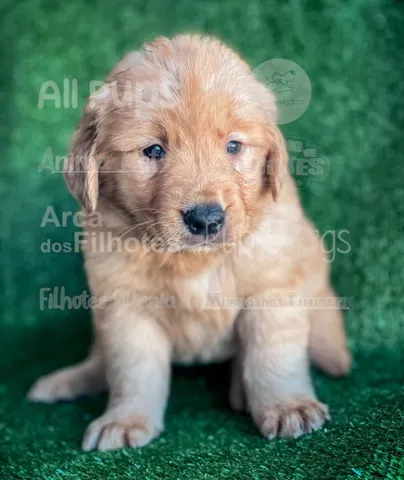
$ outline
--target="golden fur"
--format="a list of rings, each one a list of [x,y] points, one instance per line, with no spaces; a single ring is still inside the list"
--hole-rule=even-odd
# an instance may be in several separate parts
[[[346,348],[342,316],[338,310],[310,309],[292,299],[334,297],[328,278],[328,263],[317,235],[302,210],[294,184],[288,172],[286,147],[276,123],[275,101],[270,92],[253,77],[248,66],[231,50],[214,38],[179,36],[172,39],[161,38],[126,56],[113,70],[103,88],[92,96],[74,138],[66,174],[67,183],[88,213],[85,231],[99,242],[109,234],[120,241],[105,247],[88,240],[83,250],[90,289],[99,302],[93,312],[95,340],[87,361],[40,379],[29,392],[31,400],[51,402],[109,389],[109,401],[106,413],[89,425],[83,441],[83,449],[110,449],[144,445],[163,431],[164,415],[169,390],[170,364],[219,361],[234,358],[230,402],[234,409],[248,409],[258,428],[267,438],[297,436],[320,428],[328,417],[328,408],[317,400],[309,377],[308,356],[331,375],[344,375],[350,370],[350,356]],[[198,245],[185,228],[179,211],[188,205],[215,201],[227,211],[224,230],[217,240]],[[144,157],[143,149],[155,142],[165,146],[167,153],[162,162]],[[229,140],[242,142],[240,154],[230,158],[225,149]],[[90,220],[94,212],[101,214],[103,224],[94,226]],[[137,248],[128,249],[126,241],[138,239]],[[156,305],[152,299],[169,299],[169,305]]]

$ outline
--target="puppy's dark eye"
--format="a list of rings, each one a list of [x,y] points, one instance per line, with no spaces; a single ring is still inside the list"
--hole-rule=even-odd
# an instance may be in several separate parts
[[[229,141],[226,147],[226,152],[230,155],[235,155],[239,153],[241,149],[241,143],[236,141]]]
[[[160,145],[156,144],[151,146],[144,149],[143,151],[144,155],[151,159],[159,160],[163,158],[165,155],[165,151]]]

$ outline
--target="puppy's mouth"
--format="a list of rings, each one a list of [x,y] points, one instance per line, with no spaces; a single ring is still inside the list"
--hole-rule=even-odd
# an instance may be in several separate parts
[[[235,240],[228,238],[225,227],[215,234],[210,234],[206,235],[202,234],[192,234],[181,231],[178,235],[174,234],[164,235],[161,237],[157,236],[153,239],[145,242],[154,249],[158,249],[158,251],[163,252],[174,253],[184,251],[199,253],[208,253],[230,245],[235,245]]]
[[[235,242],[229,242],[226,238],[225,230],[224,232],[219,232],[215,235],[203,236],[205,235],[188,235],[184,236],[179,240],[174,237],[170,238],[166,241],[164,250],[174,253],[181,251],[208,252]]]
[[[184,243],[184,247],[188,249],[205,249],[216,248],[224,245],[228,243],[228,239],[226,237],[226,229],[224,228],[214,234],[210,234],[204,235],[203,234],[188,236]]]

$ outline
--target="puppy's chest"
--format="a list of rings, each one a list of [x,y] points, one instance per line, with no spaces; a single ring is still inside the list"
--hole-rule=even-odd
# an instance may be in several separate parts
[[[193,278],[189,278],[177,280],[170,284],[168,288],[172,296],[174,308],[165,309],[166,316],[164,320],[172,338],[173,344],[173,358],[175,362],[184,363],[201,363],[226,360],[231,357],[235,350],[234,331],[234,325],[238,310],[230,300],[234,298],[236,293],[233,277],[226,270],[219,268]]]

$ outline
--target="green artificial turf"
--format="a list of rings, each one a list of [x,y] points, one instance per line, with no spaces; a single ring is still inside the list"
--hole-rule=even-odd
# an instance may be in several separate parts
[[[274,1],[254,0],[165,0],[68,1],[34,0],[23,2],[0,0],[0,148],[1,313],[0,330],[0,479],[21,479],[239,479],[403,479],[404,371],[404,146],[403,129],[404,111],[404,4],[371,0]],[[58,213],[77,208],[59,176],[37,169],[49,146],[55,156],[64,154],[88,92],[88,81],[101,80],[122,55],[158,35],[189,31],[217,34],[242,54],[253,67],[272,58],[290,59],[304,68],[312,83],[312,101],[304,116],[281,128],[288,138],[299,137],[320,149],[329,162],[328,176],[320,181],[314,180],[301,191],[305,207],[322,232],[347,230],[351,252],[337,254],[333,265],[333,282],[340,296],[348,297],[351,308],[345,317],[356,364],[349,378],[338,380],[313,372],[319,397],[330,405],[333,420],[320,432],[291,441],[261,439],[248,416],[233,414],[227,404],[227,365],[176,371],[166,421],[166,431],[158,440],[143,449],[101,453],[81,453],[81,436],[88,422],[103,411],[106,396],[57,405],[31,405],[25,399],[26,390],[38,376],[83,358],[90,340],[89,311],[40,310],[39,288],[65,285],[67,295],[79,294],[86,287],[80,254],[41,253],[41,244],[49,238],[54,242],[72,241],[75,227],[40,226],[46,207],[52,205]],[[79,108],[56,108],[49,102],[38,109],[38,95],[41,85],[50,79],[62,87],[64,79],[79,79]]]

